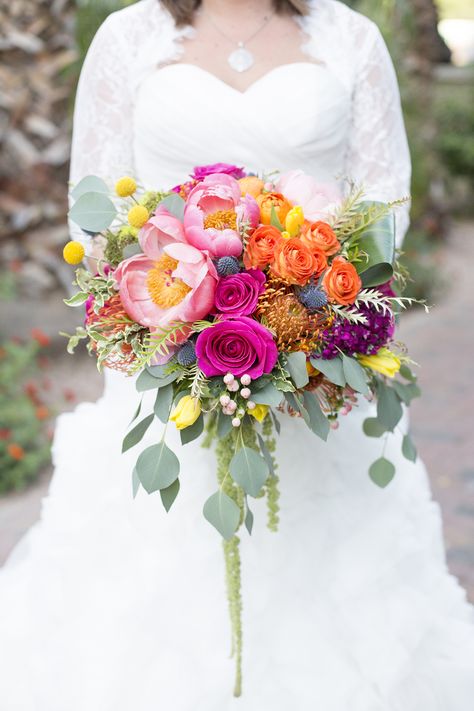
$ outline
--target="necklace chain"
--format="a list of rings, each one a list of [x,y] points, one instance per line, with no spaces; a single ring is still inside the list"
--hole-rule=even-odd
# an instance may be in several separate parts
[[[245,46],[265,28],[274,16],[275,13],[273,12],[265,16],[263,22],[249,37],[244,40],[237,41],[225,33],[218,25],[210,13],[202,9],[203,14],[208,18],[210,22],[217,31],[229,42],[234,45],[241,47]]]

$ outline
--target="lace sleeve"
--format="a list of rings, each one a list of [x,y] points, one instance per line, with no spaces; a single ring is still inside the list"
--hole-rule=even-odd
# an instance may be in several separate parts
[[[132,121],[132,84],[129,77],[130,48],[128,47],[116,17],[112,14],[103,23],[93,39],[84,63],[79,81],[74,113],[70,176],[70,186],[74,187],[84,176],[91,174],[101,177],[108,182],[112,182],[125,173],[133,174]],[[83,243],[88,241],[84,234],[77,226],[70,222],[71,235]]]
[[[367,186],[369,199],[380,200],[393,200],[409,196],[410,190],[411,162],[401,107],[399,89],[392,61],[385,43],[377,27],[371,23],[367,47],[362,64],[358,69],[353,96],[353,111],[346,172],[351,177]],[[395,209],[397,246],[401,245],[409,225],[410,204]]]

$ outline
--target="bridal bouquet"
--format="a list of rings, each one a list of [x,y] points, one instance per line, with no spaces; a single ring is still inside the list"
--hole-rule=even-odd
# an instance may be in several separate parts
[[[73,188],[70,218],[89,234],[100,236],[103,256],[91,270],[81,266],[76,273],[77,293],[65,302],[71,306],[85,305],[85,324],[68,340],[71,352],[82,338],[100,365],[137,375],[137,392],[156,391],[154,409],[130,429],[123,442],[124,451],[138,444],[155,418],[179,428],[183,446],[204,434],[204,443],[216,447],[218,487],[203,505],[204,517],[223,535],[232,626],[237,666],[236,694],[240,695],[242,646],[239,541],[237,533],[241,526],[252,532],[251,498],[267,495],[270,530],[278,525],[278,483],[274,433],[279,432],[287,416],[296,417],[316,435],[325,441],[341,415],[347,416],[360,398],[377,400],[377,415],[364,421],[365,435],[381,438],[396,428],[403,414],[402,405],[420,393],[404,347],[393,340],[396,314],[412,301],[398,295],[405,276],[395,260],[393,204],[365,201],[363,189],[351,184],[344,197],[337,186],[321,185],[299,170],[259,178],[227,163],[198,167],[186,182],[165,192],[140,192],[134,179],[126,176],[116,182],[114,202],[105,183],[94,175],[85,178]],[[180,458],[166,445],[166,426],[161,440],[141,451],[132,474],[134,494],[142,486],[149,494],[158,490],[167,512],[179,493]],[[393,464],[382,455],[370,467],[369,476],[378,486],[387,486],[396,472]],[[80,264],[86,255],[81,242],[68,242],[63,255],[70,264]],[[402,443],[406,458],[416,460],[415,447],[407,434]],[[140,418],[140,405],[133,422]]]

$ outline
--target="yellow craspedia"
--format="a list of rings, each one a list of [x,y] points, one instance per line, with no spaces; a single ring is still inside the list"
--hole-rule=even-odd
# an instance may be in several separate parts
[[[128,215],[128,221],[131,226],[139,229],[145,225],[149,218],[149,213],[147,209],[142,205],[135,205],[129,210]]]
[[[267,415],[269,410],[269,406],[262,404],[257,404],[252,410],[248,410],[248,414],[255,418],[260,424],[264,420]]]
[[[66,262],[71,265],[76,265],[80,263],[83,259],[85,255],[85,251],[84,247],[80,242],[76,241],[69,241],[65,246],[63,250],[63,257]]]
[[[131,177],[127,176],[124,176],[117,181],[115,185],[115,191],[118,196],[123,198],[128,197],[134,194],[137,189],[137,185],[135,180]]]

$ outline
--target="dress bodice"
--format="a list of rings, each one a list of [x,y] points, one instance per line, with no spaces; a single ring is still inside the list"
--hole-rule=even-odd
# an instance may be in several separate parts
[[[146,187],[170,186],[182,181],[195,165],[222,161],[244,166],[255,171],[289,170],[297,166],[321,180],[328,181],[343,173],[350,115],[351,95],[326,65],[308,62],[280,65],[256,81],[244,92],[237,91],[212,74],[194,65],[176,63],[158,68],[145,79],[138,90],[134,113],[134,154],[137,174]]]
[[[302,169],[323,181],[345,176],[364,185],[368,199],[391,201],[410,195],[410,161],[395,72],[385,44],[375,23],[337,0],[308,0],[309,15],[298,19],[305,43],[302,49],[308,60],[277,66],[241,93],[212,74],[195,65],[182,62],[182,38],[192,35],[192,27],[178,28],[159,0],[142,0],[110,15],[97,32],[87,55],[80,78],[75,109],[70,182],[74,184],[87,174],[95,174],[113,183],[123,172],[133,174],[146,188],[165,189],[185,179],[194,165],[227,161],[256,171]],[[400,244],[408,224],[408,205],[397,213],[397,237]],[[84,237],[72,227],[76,239]]]

